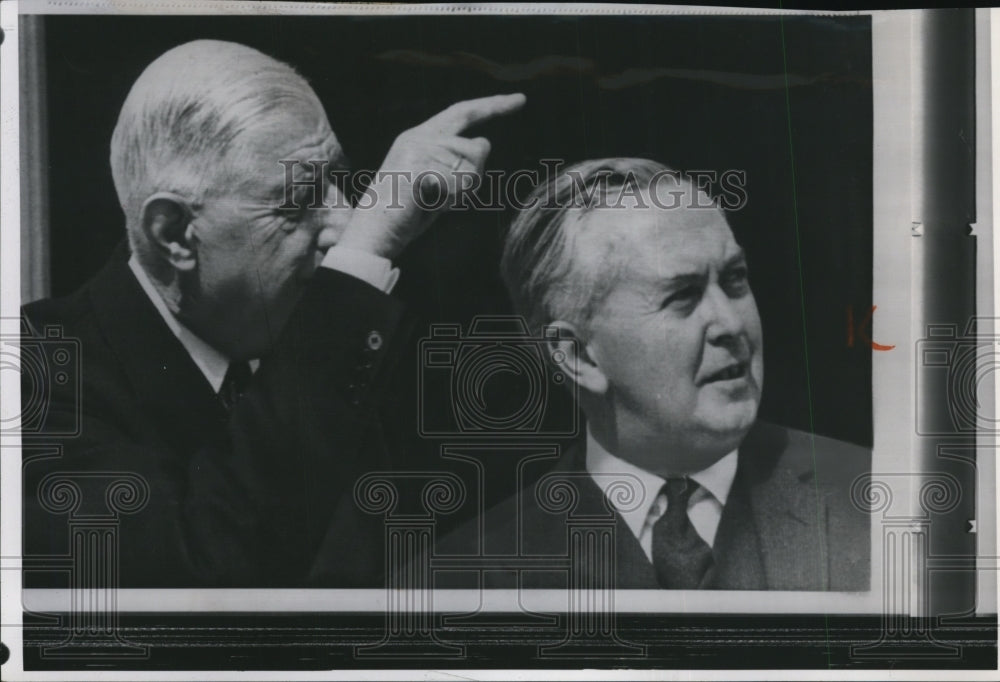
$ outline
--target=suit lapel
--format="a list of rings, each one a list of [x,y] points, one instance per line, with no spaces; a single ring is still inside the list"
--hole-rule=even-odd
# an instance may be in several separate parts
[[[91,302],[103,334],[125,373],[143,413],[152,416],[162,437],[174,448],[187,449],[204,440],[205,434],[217,430],[219,423],[226,415],[207,380],[150,301],[127,265],[129,254],[123,244],[91,284],[90,293]]]
[[[715,563],[708,583],[712,588],[739,590],[767,590],[767,578],[763,561],[760,539],[754,517],[751,499],[751,487],[745,467],[739,466],[720,520],[713,548]]]
[[[618,588],[633,589],[658,589],[659,587],[654,568],[631,529],[589,474],[581,486],[581,497],[578,509],[597,518],[602,516],[613,523],[615,554],[615,584]]]
[[[633,589],[655,589],[659,587],[653,567],[635,536],[623,518],[606,498],[602,490],[586,471],[585,462],[585,447],[581,444],[569,449],[556,466],[554,470],[565,472],[570,476],[579,495],[574,516],[591,518],[598,523],[602,521],[613,524],[615,551],[615,584],[618,588]],[[556,531],[565,534],[566,530],[564,521]]]
[[[827,510],[824,498],[816,493],[811,452],[793,451],[785,429],[758,422],[740,447],[738,471],[721,520],[715,546],[720,555],[712,585],[721,589],[767,590],[827,590],[830,584],[828,550],[826,538]],[[622,517],[614,510],[617,587],[658,589],[654,568]],[[577,508],[578,515],[607,516],[612,507],[590,475],[576,478],[580,499]],[[556,470],[585,472],[582,448],[573,448],[557,465]],[[552,531],[565,533],[565,527],[560,523]]]
[[[790,453],[786,432],[767,425],[762,425],[745,440],[740,452],[740,467],[750,506],[759,541],[767,589],[794,590],[826,590],[829,584],[826,538],[826,504],[815,488],[811,453]]]
[[[619,588],[634,589],[660,589],[654,568],[642,548],[638,540],[624,521],[616,511],[616,584]]]

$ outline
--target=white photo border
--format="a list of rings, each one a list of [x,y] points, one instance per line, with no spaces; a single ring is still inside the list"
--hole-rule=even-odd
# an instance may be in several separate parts
[[[872,16],[874,129],[873,302],[880,307],[873,323],[873,337],[896,344],[894,352],[873,354],[873,474],[914,473],[910,454],[916,442],[915,413],[914,343],[918,337],[917,261],[912,234],[914,193],[919,191],[912,158],[916,133],[912,94],[919,85],[913,65],[918,44],[912,39],[922,17],[915,11],[857,13]],[[61,14],[161,13],[166,14],[384,14],[523,13],[800,15],[829,13],[660,6],[484,4],[471,6],[429,5],[410,6],[182,1],[150,3],[137,0],[19,1],[0,4],[0,24],[6,37],[0,49],[2,139],[3,161],[0,168],[0,317],[6,333],[15,333],[20,303],[20,205],[18,147],[18,13]],[[882,528],[872,516],[872,591],[865,593],[769,592],[762,606],[759,592],[656,591],[618,590],[615,597],[617,613],[676,612],[710,614],[884,614]],[[118,590],[120,612],[377,612],[385,609],[386,590]],[[21,590],[21,470],[19,445],[4,437],[0,479],[3,526],[0,536],[3,641],[11,653],[4,672],[17,671],[19,679],[60,679],[58,673],[24,672],[21,663],[21,610],[50,611],[68,610],[66,590]],[[1000,217],[1000,208],[992,199],[1000,169],[1000,136],[995,132],[1000,96],[994,87],[991,98],[981,94],[977,100],[979,170],[977,237],[991,248],[980,250],[981,289],[979,314],[992,317],[997,245],[991,228]],[[978,613],[997,613],[997,533],[995,491],[1000,479],[994,462],[980,468],[979,505],[980,560]],[[488,595],[485,611],[518,612],[528,598],[534,611],[565,609],[566,596],[563,592],[495,590]],[[977,11],[978,33],[990,39],[989,47],[980,49],[980,61],[988,57],[995,70],[1000,62],[1000,10]],[[435,590],[435,610],[458,611],[480,599],[479,591]],[[76,673],[83,679],[183,679],[195,673],[95,672]],[[467,673],[481,679],[523,679],[543,674],[538,671],[477,671],[446,672],[441,678]],[[892,494],[917,508],[919,490],[895,477]],[[753,679],[764,671],[703,671],[705,678]],[[20,402],[19,386],[7,383],[0,387],[0,397],[12,412]],[[823,673],[769,671],[770,679],[823,679]],[[295,672],[300,679],[350,678],[351,672]],[[580,672],[577,679],[617,679],[621,671]],[[403,671],[363,671],[372,679],[404,679]],[[870,679],[874,672],[838,671],[840,679]],[[939,671],[907,675],[913,679],[941,679]],[[242,679],[241,674],[212,672],[212,679]],[[988,679],[988,673],[965,671],[962,679]],[[257,671],[256,679],[282,679],[279,673]],[[684,677],[683,671],[659,672],[659,676]],[[913,605],[892,603],[907,613]],[[985,139],[993,146],[989,155],[983,145]],[[896,578],[907,583],[911,575]]]

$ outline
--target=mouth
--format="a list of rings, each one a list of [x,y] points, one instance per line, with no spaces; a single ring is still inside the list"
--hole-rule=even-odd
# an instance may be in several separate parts
[[[705,377],[701,383],[705,384],[745,379],[748,375],[749,371],[749,364],[746,360],[742,362],[735,362],[713,372]]]

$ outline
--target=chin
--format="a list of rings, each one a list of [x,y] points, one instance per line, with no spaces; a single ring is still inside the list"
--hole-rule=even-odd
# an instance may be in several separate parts
[[[707,440],[714,440],[721,448],[736,449],[754,424],[757,416],[757,403],[745,407],[730,405],[725,407],[719,406],[707,421],[706,426]]]

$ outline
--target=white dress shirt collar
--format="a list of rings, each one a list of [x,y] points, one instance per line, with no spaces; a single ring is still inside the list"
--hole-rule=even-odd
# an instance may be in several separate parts
[[[608,452],[594,437],[588,427],[586,451],[586,468],[603,492],[617,475],[621,479],[623,474],[630,474],[638,478],[642,485],[644,493],[644,501],[630,511],[616,504],[619,497],[614,495],[608,497],[637,539],[641,537],[648,516],[665,481],[662,477],[644,470]],[[734,480],[738,461],[737,450],[734,450],[704,470],[688,475],[717,500],[721,508],[725,505]]]
[[[128,264],[142,288],[170,329],[184,347],[216,393],[220,390],[230,363],[230,359],[201,339],[186,327],[174,316],[133,254],[129,259]],[[394,268],[388,259],[365,252],[337,245],[328,250],[320,266],[340,271],[360,279],[387,293],[391,292],[399,278],[399,268]],[[256,371],[260,363],[259,359],[254,359],[249,362],[252,371]]]
[[[738,460],[738,451],[734,450],[726,455],[704,470],[690,475],[690,478],[696,482],[715,497],[721,505],[725,505],[732,487],[736,472]]]
[[[631,505],[632,509],[615,504],[620,497],[616,495],[607,496],[635,536],[640,537],[648,512],[666,480],[611,454],[595,439],[588,427],[586,449],[586,468],[603,493],[616,480],[627,479],[629,475],[636,477],[641,483],[641,499],[638,504]]]
[[[128,264],[140,285],[169,328],[185,349],[211,386],[214,392],[219,392],[230,364],[230,359],[196,335],[180,322],[168,308],[146,273],[133,254],[129,259]],[[255,371],[260,360],[250,360],[251,369]]]

